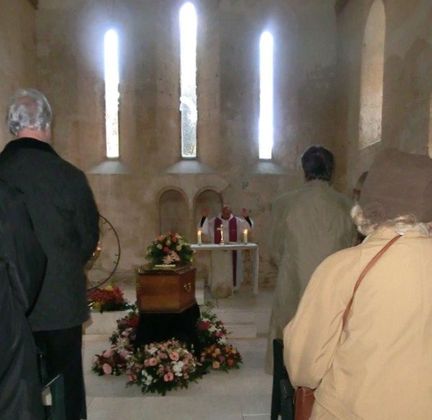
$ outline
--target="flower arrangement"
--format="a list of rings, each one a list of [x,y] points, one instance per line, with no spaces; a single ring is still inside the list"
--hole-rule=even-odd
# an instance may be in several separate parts
[[[187,264],[192,262],[193,251],[185,239],[177,233],[167,233],[167,234],[158,236],[147,249],[146,259],[149,260],[152,265],[166,265]]]
[[[206,368],[211,368],[215,370],[220,370],[227,371],[234,368],[238,369],[242,363],[242,359],[240,354],[234,346],[230,345],[226,345],[214,344],[207,347],[202,351],[200,359],[201,364]]]
[[[203,349],[204,348],[216,344],[226,344],[226,338],[228,333],[222,321],[217,318],[215,314],[214,314],[209,311],[203,311],[200,319],[197,324],[198,334],[198,338]]]
[[[203,311],[200,319],[197,324],[198,332],[198,338],[203,349],[200,356],[200,362],[205,370],[210,369],[227,371],[234,368],[239,368],[242,361],[241,355],[234,346],[227,344],[227,337],[228,333],[222,321],[218,319],[216,315],[209,311]]]
[[[160,343],[153,343],[146,345],[140,350],[136,352],[128,365],[127,373],[128,379],[128,384],[135,384],[141,387],[142,392],[158,393],[164,395],[168,391],[179,388],[187,388],[189,383],[196,380],[202,376],[195,358],[187,349],[184,345],[175,339],[173,339]]]
[[[123,293],[119,287],[113,285],[109,285],[102,288],[96,288],[89,291],[87,297],[89,304],[91,310],[100,312],[107,311],[111,311],[124,310],[128,308],[128,304],[124,297]]]
[[[128,378],[128,384],[140,386],[143,393],[157,393],[165,395],[168,391],[180,388],[186,388],[191,381],[196,381],[204,374],[210,370],[217,370],[226,371],[239,367],[242,362],[241,356],[237,349],[226,342],[228,333],[223,323],[216,316],[208,310],[204,310],[197,324],[198,339],[203,350],[197,359],[189,350],[186,345],[174,339],[169,340],[159,343],[152,343],[139,348],[135,348],[136,330],[138,326],[139,318],[137,307],[130,305],[130,310],[127,315],[117,321],[117,328],[110,337],[111,345],[109,349],[94,357],[92,370],[99,375],[117,375],[126,374]]]
[[[113,375],[118,376],[126,372],[126,368],[129,360],[133,357],[135,351],[134,344],[139,318],[136,305],[129,305],[129,311],[126,316],[118,320],[117,321],[117,330],[110,336],[111,347],[100,354],[95,356],[93,361],[92,370],[99,375]]]
[[[139,316],[138,311],[136,305],[129,305],[129,310],[127,314],[122,318],[117,321],[117,330],[114,331],[109,339],[113,347],[123,345],[121,346],[128,348],[133,348],[134,342],[136,335],[136,330],[138,326],[139,320]],[[123,343],[122,340],[128,340],[128,342]]]
[[[120,353],[116,348],[112,347],[110,349],[106,350],[100,355],[96,355],[92,366],[92,370],[100,376],[105,375],[113,375],[118,376],[122,374],[126,371],[127,361],[130,356],[130,352]]]

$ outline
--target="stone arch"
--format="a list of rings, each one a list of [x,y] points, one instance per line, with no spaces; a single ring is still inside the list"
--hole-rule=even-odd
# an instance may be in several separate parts
[[[194,219],[196,222],[198,224],[202,214],[202,210],[207,207],[209,210],[209,215],[213,216],[217,215],[220,211],[223,202],[221,194],[214,189],[210,188],[204,188],[198,192],[195,196],[194,205]]]
[[[187,198],[185,194],[181,189],[173,188],[167,188],[160,192],[158,203],[159,221],[159,233],[163,234],[169,232],[175,232],[181,235],[187,235],[189,231],[188,204]]]
[[[383,97],[384,65],[384,55],[386,24],[385,8],[382,0],[374,0],[371,6],[366,23],[363,38],[361,69],[360,94],[359,142],[359,148],[362,149],[382,140],[382,119]]]

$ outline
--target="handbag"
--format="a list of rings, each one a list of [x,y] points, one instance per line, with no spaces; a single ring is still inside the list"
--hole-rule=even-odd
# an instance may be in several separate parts
[[[313,405],[315,400],[314,395],[314,390],[307,387],[298,387],[295,391],[294,399],[295,413],[295,420],[309,420],[311,416]],[[362,271],[354,287],[352,296],[348,303],[343,315],[342,330],[343,331],[347,322],[347,319],[353,302],[355,294],[361,282],[371,268],[379,259],[402,235],[397,235],[392,239],[373,257]]]

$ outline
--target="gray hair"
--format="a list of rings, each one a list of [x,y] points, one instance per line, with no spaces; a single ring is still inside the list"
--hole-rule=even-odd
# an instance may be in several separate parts
[[[424,223],[419,223],[414,215],[406,214],[408,215],[402,215],[393,219],[390,219],[383,222],[377,223],[372,222],[369,218],[365,217],[365,214],[362,208],[357,204],[352,208],[351,212],[351,216],[359,232],[365,236],[367,236],[374,231],[381,227],[391,227],[395,229],[398,233],[402,234],[407,231],[417,227],[418,228],[425,228],[426,224]]]
[[[19,89],[15,94],[12,99],[8,109],[7,120],[8,128],[13,135],[17,135],[22,129],[26,128],[38,130],[45,130],[50,127],[52,120],[52,112],[51,107],[47,99],[42,93],[35,89],[30,88],[28,89]]]

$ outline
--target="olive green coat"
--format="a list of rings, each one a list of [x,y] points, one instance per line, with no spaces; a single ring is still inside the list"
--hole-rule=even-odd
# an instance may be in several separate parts
[[[269,339],[267,353],[266,370],[270,373],[272,369],[272,342],[274,338],[282,338],[283,329],[294,315],[304,290],[315,268],[329,255],[339,250],[352,245],[355,231],[350,215],[351,201],[345,196],[337,192],[325,181],[315,180],[306,183],[298,189],[287,193],[275,200],[272,206],[271,253],[273,259],[278,267],[278,271],[269,330]]]

